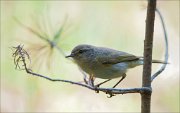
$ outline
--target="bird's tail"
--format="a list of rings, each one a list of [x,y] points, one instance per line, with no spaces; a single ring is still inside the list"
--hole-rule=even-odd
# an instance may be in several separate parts
[[[156,60],[152,59],[152,63],[157,63],[164,64],[168,64],[170,63],[160,60]],[[140,61],[142,61],[142,65],[143,63],[143,56],[142,58],[141,56]]]
[[[158,60],[152,60],[152,63],[158,63],[165,64],[169,64],[169,63],[164,61]]]
[[[144,63],[143,64],[144,60],[142,56],[141,58],[138,58],[140,59],[133,62],[129,63],[129,68],[134,68],[132,67],[143,65]],[[152,63],[156,63],[165,64],[169,64],[169,63],[164,61],[158,60],[152,60]]]

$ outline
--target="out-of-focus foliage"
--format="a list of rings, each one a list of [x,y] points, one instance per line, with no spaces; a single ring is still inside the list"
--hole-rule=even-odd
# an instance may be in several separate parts
[[[38,48],[48,44],[23,27],[14,20],[14,16],[22,23],[34,29],[39,33],[44,34],[49,38],[58,41],[57,43],[66,54],[69,54],[72,48],[79,44],[89,44],[109,47],[134,54],[138,56],[143,56],[143,43],[145,31],[146,3],[145,1],[51,1],[1,1],[1,69],[1,111],[4,112],[48,112],[77,111],[86,112],[90,111],[129,112],[140,112],[140,94],[135,94],[119,95],[109,99],[103,93],[97,94],[94,92],[84,88],[72,85],[61,83],[55,83],[29,75],[22,71],[15,70],[13,62],[11,47],[21,43],[27,48],[29,48],[29,53],[31,58],[35,63],[33,67],[37,72],[55,78],[61,78],[76,81],[83,81],[83,76],[76,65],[69,60],[65,59],[63,55],[59,53],[58,49],[53,49],[51,58],[49,55],[48,46],[45,51],[40,51]],[[164,72],[157,78],[153,82],[152,86],[153,90],[152,99],[152,112],[179,112],[179,35],[179,1],[158,1],[157,6],[164,17],[169,37],[169,64]],[[159,19],[156,15],[154,38],[154,42],[153,59],[164,59],[164,45],[162,27]],[[142,68],[141,66],[130,70],[127,74],[127,78],[118,86],[123,88],[132,87],[141,87]],[[108,83],[103,87],[111,87],[118,80],[114,80]],[[152,72],[155,72],[160,65],[154,64]],[[67,17],[66,23],[63,30],[59,29],[63,24],[66,17]],[[38,62],[42,62],[37,67]],[[45,61],[49,60],[49,64]]]

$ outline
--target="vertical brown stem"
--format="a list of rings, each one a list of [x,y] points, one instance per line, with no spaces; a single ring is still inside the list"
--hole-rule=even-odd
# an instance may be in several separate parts
[[[146,20],[146,29],[144,45],[144,61],[143,72],[142,83],[142,87],[147,87],[151,88],[151,67],[152,55],[153,39],[154,26],[155,14],[156,4],[156,0],[148,0],[148,4]],[[151,99],[151,94],[152,92],[151,91],[149,92],[150,91],[141,93],[141,113],[150,113]]]

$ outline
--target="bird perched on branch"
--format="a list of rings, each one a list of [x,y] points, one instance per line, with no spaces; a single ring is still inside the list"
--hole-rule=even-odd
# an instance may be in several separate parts
[[[104,83],[112,79],[116,78],[121,77],[120,81],[113,86],[114,89],[126,76],[126,73],[128,69],[133,68],[140,65],[143,65],[143,57],[139,57],[128,53],[112,49],[103,47],[98,47],[90,45],[88,45],[82,44],[84,45],[79,45],[75,47],[72,51],[70,55],[66,56],[66,58],[71,57],[72,57],[79,67],[84,71],[90,75],[90,80],[93,81],[92,86],[94,82],[94,78],[109,79],[95,86],[97,86],[98,87]],[[152,63],[167,63],[159,60],[152,60]]]

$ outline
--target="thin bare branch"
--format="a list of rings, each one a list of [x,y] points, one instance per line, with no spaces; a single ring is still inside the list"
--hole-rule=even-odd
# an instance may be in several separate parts
[[[30,59],[29,58],[29,56],[27,52],[22,48],[24,46],[18,45],[17,47],[13,47],[15,50],[16,51],[12,54],[14,55],[15,53],[14,59],[18,56],[18,57],[20,60],[15,60],[15,64],[20,66],[20,69],[23,70],[24,70],[29,74],[43,78],[53,82],[61,82],[73,84],[87,88],[95,91],[99,91],[103,92],[107,94],[110,94],[110,98],[113,93],[113,95],[116,94],[123,94],[132,93],[136,93],[151,92],[151,88],[146,87],[138,88],[131,88],[121,89],[109,88],[105,88],[93,87],[87,84],[85,84],[81,83],[68,80],[58,79],[54,79],[37,73],[35,73],[30,69],[27,68],[26,60],[27,60],[26,58]],[[21,66],[19,65],[20,61],[22,61],[23,65]]]
[[[160,11],[156,8],[156,11],[160,18],[163,30],[164,34],[165,44],[165,57],[164,61],[167,62],[168,62],[168,56],[169,58],[168,49],[168,37],[165,25],[163,17]],[[151,82],[162,72],[163,72],[166,67],[167,63],[166,63],[164,64],[163,64],[159,70],[155,73],[153,75],[151,78]]]

